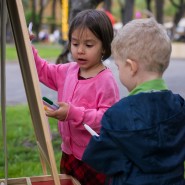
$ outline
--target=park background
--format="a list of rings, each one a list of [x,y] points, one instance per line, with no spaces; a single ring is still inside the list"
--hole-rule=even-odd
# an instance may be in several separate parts
[[[70,18],[73,11],[77,9],[82,9],[80,2],[80,0],[76,3],[72,0],[70,2],[72,6],[68,5],[67,11],[62,8],[64,8],[59,0],[24,0],[23,4],[25,12],[26,23],[33,22],[33,31],[36,35],[36,38],[34,42],[41,56],[55,62],[57,58],[65,49],[66,37],[62,37],[66,33],[66,28],[64,29],[66,22],[66,18],[64,12],[68,13],[68,18]],[[38,175],[42,175],[42,171],[32,123],[28,106],[20,103],[21,104],[8,104],[6,109],[7,111],[7,129],[8,151],[8,177],[12,178]],[[85,2],[90,6],[104,9],[109,11],[115,18],[115,29],[118,29],[122,25],[135,18],[148,17],[154,16],[157,20],[165,26],[174,44],[184,45],[184,38],[185,26],[178,24],[184,19],[185,3],[183,0],[145,0],[119,0],[100,2],[102,1],[93,1],[93,4],[90,0]],[[61,141],[57,129],[57,121],[53,119],[49,119],[49,122],[52,135],[52,141],[58,168],[59,166],[61,154],[60,145]],[[18,63],[16,51],[12,35],[10,23],[8,21],[7,26],[7,38],[6,53],[7,63]],[[0,178],[4,178],[4,161],[2,133],[0,133],[0,159]],[[1,119],[0,120],[0,130],[2,130]]]

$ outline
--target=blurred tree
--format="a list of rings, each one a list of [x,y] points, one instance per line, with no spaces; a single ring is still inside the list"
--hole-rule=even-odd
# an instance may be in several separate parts
[[[35,40],[38,40],[39,31],[40,31],[42,24],[43,16],[44,8],[46,7],[50,0],[42,0],[36,1],[38,0],[32,0],[31,2],[32,12],[31,21],[32,21],[34,26],[33,28],[35,32],[35,36],[36,36]]]
[[[147,17],[152,17],[154,16],[152,12],[153,12],[152,9],[152,5],[151,5],[153,1],[155,4],[155,17],[157,21],[158,22],[162,24],[163,24],[164,14],[164,0],[154,0],[156,1],[148,0],[144,1],[146,2],[146,6],[147,10],[145,13],[146,13]]]
[[[32,1],[31,8],[32,6],[32,11],[31,20],[29,22],[31,22],[32,20],[32,22],[34,26],[33,28],[34,30],[36,25],[37,27],[36,20],[36,0],[32,0],[31,3]],[[37,35],[38,35],[38,34],[37,33]]]
[[[133,18],[134,10],[134,6],[135,0],[125,0],[125,9],[123,19],[123,24],[125,24],[132,20]]]
[[[22,1],[24,8],[24,9],[28,9],[29,7],[29,1],[27,0],[22,0]]]
[[[179,0],[178,4],[176,1],[172,0],[170,0],[171,4],[176,8],[176,12],[174,16],[173,22],[176,27],[178,23],[185,13],[185,0]]]
[[[133,19],[134,9],[135,0],[127,0],[121,1],[123,0],[118,0],[118,1],[120,8],[121,14],[121,18],[123,25],[127,23]]]
[[[74,17],[75,17],[77,13],[83,10],[88,9],[92,9],[96,8],[99,3],[103,1],[104,0],[69,0],[70,13],[69,18],[69,23],[73,18]]]
[[[125,6],[125,2],[121,0],[118,0],[118,2],[120,9],[121,18],[122,24],[124,19]]]
[[[173,26],[171,32],[171,36],[172,40],[174,38],[174,34],[177,26],[182,17],[184,16],[185,12],[185,0],[178,0],[178,4],[176,1],[172,0],[170,0],[171,4],[176,8],[176,12],[173,19]]]
[[[104,0],[104,9],[109,11],[110,12],[111,12],[112,2],[112,0]]]
[[[56,19],[56,14],[54,13],[56,13],[55,9],[56,11],[56,6],[57,0],[53,0],[52,5],[52,20],[53,20],[51,24],[51,33],[53,33],[56,28],[56,25],[54,20]]]
[[[172,40],[173,40],[176,28],[178,24],[181,19],[185,14],[185,0],[171,0],[169,1],[173,7],[175,7],[176,10],[173,18],[173,25],[170,32],[169,33]],[[155,16],[157,21],[162,24],[164,23],[164,11],[165,1],[163,0],[155,0],[155,7],[156,16]],[[154,15],[152,13],[151,3],[154,2],[154,1],[150,0],[146,0],[146,4],[148,12],[151,12],[149,16],[149,17]]]
[[[159,23],[163,24],[163,16],[164,4],[164,0],[155,0],[155,4],[156,8],[155,7],[156,13],[156,19]]]
[[[9,43],[13,41],[13,36],[11,26],[10,20],[8,15],[8,11],[7,13],[7,17],[5,25],[6,23],[6,42],[8,42]],[[2,1],[0,0],[0,40],[3,38],[1,38],[2,24],[2,19],[1,21],[2,17],[1,19],[2,7]]]
[[[146,0],[146,7],[148,11],[152,12],[151,4],[151,0]]]

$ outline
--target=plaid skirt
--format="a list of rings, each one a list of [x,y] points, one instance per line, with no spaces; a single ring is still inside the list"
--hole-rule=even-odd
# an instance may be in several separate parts
[[[80,185],[104,185],[106,180],[106,176],[97,172],[93,169],[90,167],[85,163],[84,162],[77,159],[72,155],[69,155],[63,152],[62,155],[60,166],[60,173],[62,173],[73,176],[74,177],[82,184]]]

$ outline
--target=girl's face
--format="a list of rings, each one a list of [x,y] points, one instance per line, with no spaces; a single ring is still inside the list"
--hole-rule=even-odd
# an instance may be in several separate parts
[[[100,64],[102,65],[101,59],[103,54],[102,42],[87,28],[82,30],[83,29],[77,28],[77,29],[73,31],[71,39],[71,52],[74,59],[79,65],[81,70],[88,72],[92,71],[93,69],[95,70]]]

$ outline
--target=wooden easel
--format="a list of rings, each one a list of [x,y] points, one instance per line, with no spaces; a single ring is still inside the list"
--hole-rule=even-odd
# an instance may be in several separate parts
[[[23,8],[22,1],[20,0],[4,0],[3,5],[6,1],[7,8],[12,28],[19,61],[27,98],[33,124],[37,142],[38,146],[40,150],[40,155],[44,176],[38,177],[29,177],[12,179],[8,179],[5,174],[5,179],[4,181],[0,179],[0,183],[8,184],[30,185],[61,185],[59,184],[66,185],[80,185],[77,181],[70,176],[64,174],[60,175],[58,174],[55,159],[49,131],[48,124],[44,124],[47,122],[42,103],[38,77],[36,70],[30,42]],[[46,165],[50,166],[51,176],[46,176],[47,172]],[[2,107],[6,105],[3,99]],[[4,40],[5,34],[1,34]],[[3,12],[5,7],[2,7]],[[1,67],[4,68],[3,64]],[[0,72],[4,73],[3,70]]]

